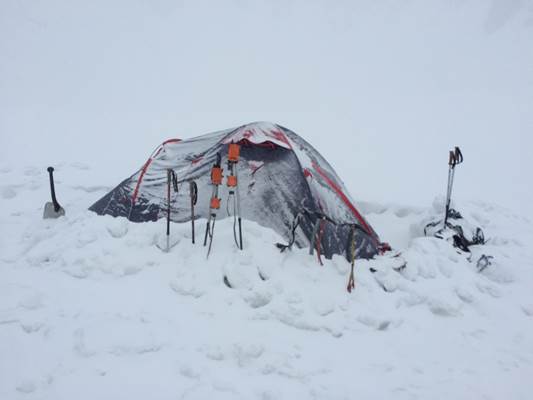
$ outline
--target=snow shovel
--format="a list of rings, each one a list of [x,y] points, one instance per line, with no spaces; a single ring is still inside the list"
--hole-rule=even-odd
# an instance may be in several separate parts
[[[65,211],[63,207],[61,207],[56,198],[54,184],[54,180],[53,175],[54,167],[48,167],[47,170],[49,174],[50,186],[51,192],[52,202],[47,202],[44,207],[44,211],[43,216],[44,219],[54,218],[58,218],[65,215]]]

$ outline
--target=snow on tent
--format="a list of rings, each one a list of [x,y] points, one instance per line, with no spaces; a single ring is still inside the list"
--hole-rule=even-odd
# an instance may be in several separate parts
[[[177,174],[179,191],[173,194],[170,210],[170,219],[175,222],[191,221],[189,190],[188,182],[195,181],[198,188],[198,201],[195,211],[195,218],[207,218],[209,214],[209,202],[212,190],[210,173],[218,153],[222,158],[222,165],[226,164],[229,143],[240,144],[240,159],[237,165],[242,218],[272,229],[300,248],[304,247],[317,248],[328,259],[334,254],[341,254],[350,259],[354,247],[356,258],[370,258],[382,251],[386,246],[356,208],[344,185],[326,160],[308,143],[295,133],[277,124],[262,122],[254,123],[185,140],[171,139],[164,142],[156,149],[140,170],[125,180],[89,208],[98,214],[125,217],[134,222],[154,221],[167,216],[167,172],[170,168]],[[220,185],[221,205],[217,218],[228,217],[226,206],[227,187]]]

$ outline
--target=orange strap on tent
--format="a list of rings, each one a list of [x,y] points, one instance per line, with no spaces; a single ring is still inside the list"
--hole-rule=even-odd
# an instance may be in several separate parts
[[[238,162],[239,157],[240,153],[240,147],[239,145],[234,143],[230,143],[228,149],[228,161],[230,162],[234,162],[234,163]]]
[[[222,182],[222,168],[219,166],[214,166],[211,171],[211,178],[212,184],[216,185],[220,185]]]
[[[220,198],[216,197],[212,197],[210,201],[210,208],[213,209],[219,209],[220,207]]]
[[[234,175],[231,175],[227,176],[227,186],[230,187],[236,187],[237,185],[237,177]]]

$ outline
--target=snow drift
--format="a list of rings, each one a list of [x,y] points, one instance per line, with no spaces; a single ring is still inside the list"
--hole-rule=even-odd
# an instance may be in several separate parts
[[[165,399],[288,399],[301,398],[344,399],[349,398],[528,399],[531,393],[526,379],[533,374],[533,302],[530,295],[533,284],[532,223],[504,209],[483,202],[455,204],[467,219],[483,228],[489,241],[483,250],[495,256],[495,262],[481,273],[447,242],[422,235],[425,222],[441,215],[441,203],[436,209],[360,202],[364,214],[403,254],[408,263],[401,271],[386,257],[356,261],[356,290],[349,295],[345,290],[350,264],[336,255],[322,267],[302,249],[280,254],[272,243],[282,238],[273,231],[248,221],[244,252],[236,249],[229,234],[217,236],[209,261],[200,245],[191,245],[188,224],[173,224],[172,240],[178,244],[167,254],[155,247],[164,238],[164,221],[136,224],[123,218],[101,217],[87,210],[91,200],[108,193],[87,164],[57,164],[56,186],[67,215],[57,220],[42,220],[42,207],[34,199],[49,199],[46,166],[1,170],[0,213],[0,398],[10,399],[92,399],[96,398]],[[231,231],[231,221],[223,220],[219,231]],[[224,275],[232,281],[233,290],[223,284]]]

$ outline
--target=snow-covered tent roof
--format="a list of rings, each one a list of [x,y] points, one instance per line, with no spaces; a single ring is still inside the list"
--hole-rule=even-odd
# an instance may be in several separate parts
[[[333,254],[347,254],[353,225],[356,229],[356,257],[369,258],[379,252],[382,244],[377,234],[356,208],[344,185],[326,160],[308,143],[295,133],[279,125],[265,122],[257,122],[185,140],[171,139],[161,144],[139,170],[90,207],[95,213],[126,217],[133,222],[154,221],[166,215],[167,170],[172,168],[177,174],[180,191],[174,195],[171,210],[171,219],[176,222],[185,222],[191,219],[188,182],[194,180],[198,187],[198,201],[195,212],[197,218],[208,218],[211,193],[210,171],[219,153],[222,157],[223,166],[227,158],[227,148],[230,143],[240,143],[241,155],[238,166],[242,218],[273,229],[289,240],[291,224],[299,213],[303,215],[295,237],[295,244],[300,247],[310,246],[311,241],[319,240],[323,254],[328,258]],[[313,229],[322,217],[326,218],[319,238],[313,238]],[[224,202],[228,189],[221,185],[221,196]],[[219,219],[227,216],[224,205],[219,213]]]

